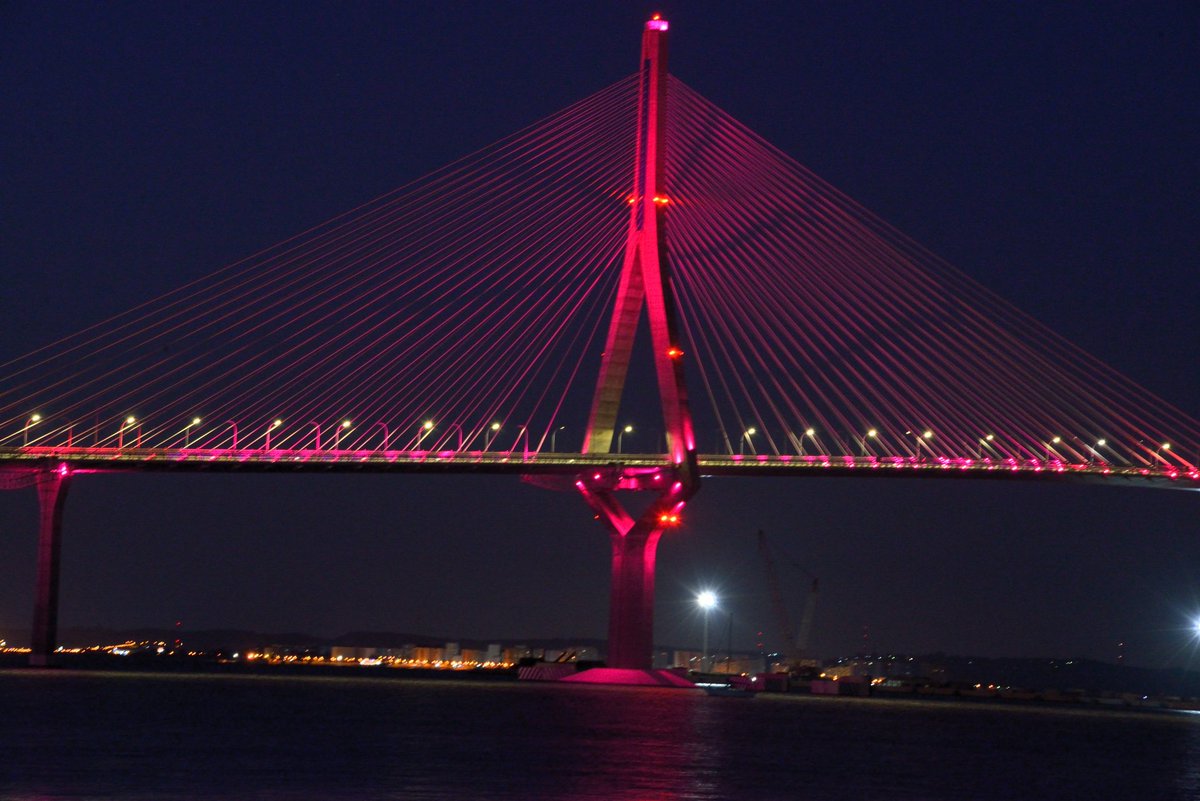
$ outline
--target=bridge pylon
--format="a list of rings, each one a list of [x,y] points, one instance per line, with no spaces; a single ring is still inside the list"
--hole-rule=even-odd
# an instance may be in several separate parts
[[[696,446],[684,379],[684,351],[680,342],[666,246],[666,220],[671,201],[665,178],[667,98],[667,21],[657,16],[645,23],[642,40],[634,186],[629,198],[630,220],[619,283],[582,450],[586,454],[610,453],[641,311],[646,308],[655,369],[666,434],[668,463],[660,469],[617,469],[581,475],[576,485],[609,532],[612,543],[612,576],[607,664],[611,667],[642,670],[652,667],[655,554],[663,529],[678,524],[685,503],[699,489]],[[654,491],[659,497],[636,519],[613,497],[616,490]]]
[[[39,469],[34,478],[39,500],[39,531],[34,612],[31,635],[30,667],[48,666],[57,647],[57,633],[62,522],[62,516],[70,480],[70,468],[64,463]]]

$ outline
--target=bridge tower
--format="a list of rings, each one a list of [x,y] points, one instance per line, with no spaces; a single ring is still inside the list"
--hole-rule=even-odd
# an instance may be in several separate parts
[[[634,186],[629,197],[630,219],[619,283],[582,450],[586,454],[610,453],[641,310],[646,309],[667,442],[668,467],[617,468],[581,475],[575,484],[611,535],[612,573],[608,646],[609,667],[644,670],[652,663],[655,555],[663,529],[678,524],[685,503],[699,488],[696,447],[684,380],[684,352],[679,339],[666,244],[666,221],[671,201],[665,178],[667,97],[667,22],[657,15],[645,23],[642,40]],[[618,490],[652,491],[658,495],[638,517],[629,514],[613,495]]]

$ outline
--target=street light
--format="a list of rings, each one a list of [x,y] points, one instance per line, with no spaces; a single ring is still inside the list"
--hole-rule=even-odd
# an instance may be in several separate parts
[[[342,433],[349,430],[351,428],[352,424],[350,420],[343,420],[341,424],[335,429],[335,437],[334,450],[338,450],[340,446],[340,438]]]
[[[799,443],[799,455],[805,455],[804,437],[812,438],[815,443],[815,428],[809,427],[804,431]]]
[[[497,421],[492,423],[489,427],[489,432],[485,436],[485,446],[484,450],[487,451],[496,436],[502,427],[501,423]]]
[[[415,450],[420,450],[421,443],[424,437],[431,431],[432,431],[435,425],[432,420],[427,420],[422,423],[418,430],[418,433]]]
[[[192,428],[201,424],[201,418],[197,416],[192,418],[192,420],[186,425],[184,430],[185,436],[185,448],[190,447],[190,432]]]
[[[126,428],[131,427],[137,423],[136,416],[130,415],[126,417],[118,431],[118,443],[117,445],[118,449],[123,448],[123,439]]]
[[[265,450],[271,450],[271,432],[282,425],[283,421],[280,419],[274,419],[267,428],[265,434]]]
[[[752,444],[751,438],[757,433],[756,427],[749,427],[744,432],[742,436],[739,440],[739,455],[744,455],[744,446],[749,440]]]
[[[928,451],[928,444],[935,434],[932,430],[926,429],[916,438],[916,459],[920,460],[922,443],[923,443]]]
[[[633,433],[634,429],[632,425],[627,425],[618,433],[618,444],[617,453],[621,453],[623,445],[623,435]]]
[[[33,413],[27,420],[23,429],[23,447],[28,446],[28,431],[30,426],[40,422],[42,418],[39,413]]]
[[[874,439],[878,438],[878,432],[876,428],[871,428],[866,433],[865,437],[859,439],[860,448],[863,456],[867,456],[869,452],[866,442],[867,438]],[[869,453],[873,455],[873,451]]]
[[[551,431],[551,452],[557,452],[556,443],[556,436],[557,432],[565,429],[565,425],[563,426],[559,426],[555,429]]]
[[[711,672],[711,666],[708,651],[709,611],[717,606],[717,596],[712,590],[704,590],[697,595],[697,603],[704,615],[703,628],[701,670],[705,673]]]

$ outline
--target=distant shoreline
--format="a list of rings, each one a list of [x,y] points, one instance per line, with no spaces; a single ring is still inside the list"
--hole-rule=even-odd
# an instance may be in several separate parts
[[[423,681],[512,684],[518,681],[516,668],[477,668],[460,670],[329,663],[278,663],[233,661],[191,657],[120,657],[109,654],[59,654],[53,666],[42,668],[28,667],[26,654],[0,653],[0,672],[12,674],[61,671],[66,672],[121,673],[167,676],[191,675],[202,676],[305,678],[328,678],[403,681]],[[948,686],[938,687],[925,686],[902,690],[873,688],[867,693],[823,694],[798,689],[787,693],[765,692],[766,696],[808,698],[833,701],[903,701],[938,705],[956,703],[981,706],[1045,708],[1159,714],[1200,712],[1200,699],[1144,696],[1113,693],[1092,694],[1060,690],[1018,691],[991,690]],[[522,682],[530,686],[554,684],[550,682]]]

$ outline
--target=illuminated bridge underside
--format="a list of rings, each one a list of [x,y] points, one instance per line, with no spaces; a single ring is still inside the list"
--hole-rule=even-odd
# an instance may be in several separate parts
[[[657,470],[669,475],[673,467],[664,454],[609,454],[427,451],[279,450],[270,453],[211,449],[28,448],[0,450],[0,475],[25,476],[66,463],[71,473],[124,472],[364,473],[505,474],[573,477],[590,470],[603,471],[607,480],[617,488],[634,489],[633,482]],[[698,455],[698,465],[702,476],[723,477],[777,476],[821,477],[1024,480],[1059,480],[1132,486],[1200,490],[1200,471],[1183,472],[1167,469],[1049,461],[917,459],[910,457],[832,456],[815,455],[789,456]]]

